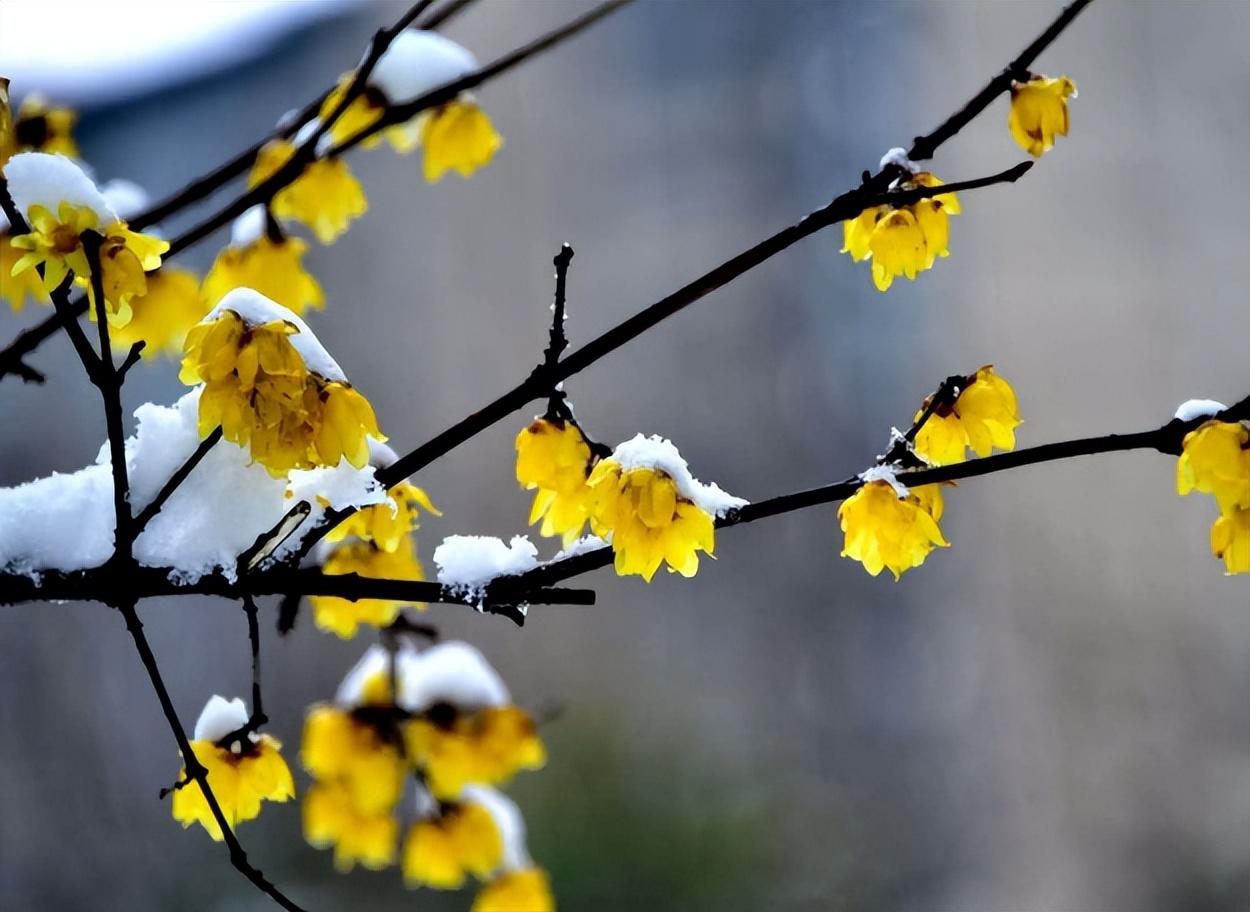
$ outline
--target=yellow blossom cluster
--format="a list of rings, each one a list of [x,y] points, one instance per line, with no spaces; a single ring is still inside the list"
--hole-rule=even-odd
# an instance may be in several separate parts
[[[1052,78],[1044,76],[1034,76],[1026,81],[1012,82],[1008,125],[1013,138],[1030,156],[1039,157],[1053,147],[1057,135],[1067,136],[1069,128],[1068,99],[1077,97],[1076,84],[1067,76]]]
[[[891,469],[865,473],[865,483],[839,507],[838,514],[845,541],[841,555],[859,561],[873,577],[888,568],[897,580],[905,570],[920,566],[935,547],[950,547],[938,526],[945,506],[940,484],[922,485],[909,489],[898,483]],[[915,454],[931,465],[945,465],[965,461],[969,450],[984,458],[995,447],[1008,451],[1015,448],[1014,429],[1021,423],[1012,386],[988,365],[938,391],[936,403],[931,396],[916,413]]]
[[[253,732],[238,734],[249,719],[241,700],[228,701],[215,696],[208,702],[196,726],[195,737],[189,744],[196,759],[206,770],[208,783],[230,828],[259,815],[263,801],[284,802],[296,796],[292,774],[280,753],[281,745],[275,738]],[[195,823],[201,824],[215,842],[223,839],[222,828],[198,784],[189,780],[184,766],[174,789],[171,808],[172,816],[186,828]]]
[[[565,547],[571,546],[581,534],[588,520],[588,504],[590,493],[587,482],[595,462],[591,449],[580,428],[574,421],[556,418],[537,418],[517,435],[515,446],[517,455],[516,476],[519,484],[526,490],[536,491],[529,519],[530,524],[542,522],[540,533],[545,536],[560,536]]]
[[[296,468],[337,465],[344,458],[355,467],[363,467],[369,459],[368,437],[384,440],[369,401],[344,380],[330,379],[310,369],[290,338],[302,331],[292,320],[276,319],[261,323],[248,323],[234,310],[221,308],[187,332],[180,378],[187,385],[204,384],[199,403],[198,427],[203,438],[220,425],[224,438],[249,449],[252,458],[278,477]]]
[[[326,541],[336,545],[324,562],[322,572],[329,575],[354,573],[364,577],[414,581],[424,579],[423,568],[418,558],[413,534],[419,526],[418,508],[441,515],[424,490],[408,482],[401,482],[390,489],[386,502],[365,507],[344,520],[326,536]],[[354,638],[361,624],[382,628],[394,621],[405,606],[425,607],[421,604],[389,599],[364,599],[352,600],[330,596],[312,596],[310,601],[318,628],[332,632],[344,639]]]
[[[492,691],[494,674],[471,646],[448,643],[417,655],[406,649],[392,657],[378,647],[370,651],[345,681],[335,705],[320,704],[309,710],[300,759],[315,781],[305,796],[303,808],[305,838],[314,846],[333,849],[336,868],[347,871],[357,863],[375,870],[400,862],[406,884],[456,890],[471,876],[490,883],[482,892],[489,903],[491,887],[505,899],[514,893],[534,900],[526,909],[544,910],[555,907],[544,874],[506,852],[504,825],[493,806],[511,803],[488,787],[507,781],[518,769],[537,769],[545,763],[545,751],[529,716],[510,704],[477,705],[465,694],[483,686]],[[401,800],[408,780],[413,779],[416,814],[401,842]],[[507,878],[524,871],[526,875],[509,888]],[[392,679],[401,698],[393,698]],[[485,684],[470,679],[485,674]]]
[[[956,193],[944,193],[903,206],[882,205],[866,209],[855,218],[844,222],[844,242],[841,252],[849,253],[855,262],[871,259],[873,281],[878,290],[886,291],[898,275],[913,281],[917,274],[932,267],[936,259],[948,257],[949,216],[961,214],[960,205]],[[941,186],[942,182],[931,173],[922,171],[909,174],[898,180],[892,189],[903,190]]]
[[[1244,422],[1211,421],[1204,423],[1185,436],[1176,469],[1177,492],[1183,496],[1195,491],[1213,496],[1220,514],[1211,528],[1210,541],[1213,554],[1224,561],[1227,575],[1250,573],[1250,430]]]

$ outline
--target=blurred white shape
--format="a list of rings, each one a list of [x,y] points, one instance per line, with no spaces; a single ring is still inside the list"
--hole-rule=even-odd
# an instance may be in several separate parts
[[[209,2],[152,2],[148,0],[6,0],[0,4],[0,70],[13,81],[15,98],[37,90],[56,102],[79,105],[112,102],[224,69],[254,56],[283,35],[308,24],[340,14],[345,9],[362,4],[360,0],[213,0]]]

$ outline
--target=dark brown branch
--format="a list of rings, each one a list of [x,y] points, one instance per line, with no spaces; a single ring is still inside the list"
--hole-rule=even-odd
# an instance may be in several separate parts
[[[1036,464],[1096,454],[1148,449],[1169,455],[1179,454],[1184,436],[1208,420],[1240,421],[1250,419],[1250,396],[1215,416],[1198,418],[1187,422],[1175,420],[1155,429],[1127,434],[1112,434],[1061,441],[1003,453],[945,466],[900,471],[897,476],[904,485],[915,486],[961,480]],[[859,478],[851,477],[844,481],[812,489],[790,493],[751,503],[717,520],[717,529],[741,525],[811,507],[838,502],[852,495],[866,483]],[[522,574],[497,579],[487,590],[488,601],[497,585],[501,592],[511,593],[524,590],[527,586],[550,586],[613,563],[612,547],[605,546],[567,558],[555,560]]]
[[[555,271],[555,291],[552,309],[552,321],[549,333],[549,343],[544,352],[543,369],[547,371],[554,371],[558,364],[560,357],[568,345],[565,329],[566,308],[566,293],[567,273],[575,252],[566,242],[553,260]],[[568,417],[565,405],[565,396],[557,382],[552,382],[548,398],[547,418],[551,420]]]
[[[153,499],[136,517],[131,528],[132,536],[137,539],[147,525],[159,512],[170,497],[218,442],[222,439],[222,430],[219,426],[200,442],[196,449],[171,476]]]

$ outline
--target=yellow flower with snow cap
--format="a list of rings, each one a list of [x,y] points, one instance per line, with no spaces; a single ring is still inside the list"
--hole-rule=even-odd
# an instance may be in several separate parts
[[[317,280],[303,268],[302,260],[308,246],[302,239],[283,236],[262,205],[245,211],[234,223],[231,243],[218,254],[203,283],[203,295],[208,306],[213,307],[228,293],[236,288],[251,288],[300,316],[309,308],[321,309],[324,305],[324,294]]]
[[[1008,120],[1009,130],[1016,141],[1030,156],[1039,157],[1053,147],[1057,135],[1067,136],[1069,129],[1068,99],[1077,97],[1076,84],[1067,76],[1057,77],[1034,76],[1025,82],[1013,82],[1011,88],[1011,102]]]
[[[263,801],[285,802],[295,796],[295,788],[291,773],[280,753],[280,743],[270,736],[251,733],[226,744],[224,740],[248,724],[248,714],[241,699],[228,701],[219,696],[212,696],[198,719],[190,746],[196,758],[208,771],[208,782],[228,824],[233,829],[238,823],[258,817]],[[223,839],[222,829],[197,783],[186,781],[185,767],[180,775],[180,786],[173,791],[172,816],[186,828],[199,822],[216,842]]]
[[[861,562],[873,577],[888,568],[897,580],[905,570],[921,565],[934,547],[949,547],[938,526],[943,510],[943,500],[939,485],[923,485],[902,493],[886,479],[875,479],[867,482],[841,505],[838,514],[845,541],[841,555]]]
[[[1014,390],[1006,380],[994,372],[992,365],[986,365],[966,380],[953,402],[940,402],[916,435],[915,451],[931,464],[945,465],[964,461],[968,448],[981,457],[989,455],[992,449],[1011,450],[1015,447],[1014,429],[1021,424]],[[930,403],[928,399],[917,412],[914,420],[919,420]]]
[[[517,455],[516,476],[523,489],[536,491],[529,519],[530,524],[542,522],[540,533],[545,536],[560,535],[567,549],[580,535],[588,520],[587,508],[590,492],[587,482],[593,463],[591,450],[579,427],[571,420],[538,418],[519,433],[515,442]]]
[[[273,215],[280,219],[297,221],[306,225],[323,244],[329,244],[346,231],[351,222],[364,214],[369,207],[363,189],[345,161],[338,157],[329,159],[317,159],[309,163],[297,178],[274,195],[271,204]],[[256,186],[269,178],[291,159],[297,147],[288,140],[270,140],[259,151],[249,179],[249,187]]]
[[[1182,452],[1177,462],[1176,479],[1178,493],[1185,496],[1194,490],[1214,496],[1223,513],[1236,508],[1250,508],[1250,428],[1239,422],[1208,421],[1186,435],[1182,444]]]

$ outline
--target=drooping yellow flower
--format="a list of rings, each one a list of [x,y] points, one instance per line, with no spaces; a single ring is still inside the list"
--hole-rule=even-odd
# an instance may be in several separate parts
[[[219,803],[227,822],[232,829],[241,822],[253,819],[259,815],[262,801],[284,802],[294,797],[295,789],[291,773],[280,753],[280,742],[267,735],[260,735],[256,741],[241,741],[238,752],[211,741],[191,741],[191,747],[196,757],[208,772],[208,783]],[[221,828],[197,784],[190,783],[172,793],[172,814],[185,828],[199,822],[216,842],[224,838]],[[186,778],[184,769],[179,779]]]
[[[1183,496],[1195,490],[1214,496],[1222,513],[1238,508],[1250,508],[1250,428],[1238,422],[1208,421],[1185,436],[1176,469],[1177,491]]]
[[[168,243],[152,236],[131,231],[124,220],[116,219],[101,229],[99,215],[88,206],[62,202],[55,214],[44,205],[31,205],[27,217],[31,232],[11,238],[13,248],[27,251],[12,267],[11,274],[15,276],[44,265],[43,286],[48,293],[58,287],[69,272],[73,272],[77,282],[86,286],[94,304],[94,291],[90,262],[83,245],[82,234],[88,230],[97,231],[103,236],[99,252],[103,291],[110,325],[124,326],[130,320],[130,298],[146,293],[145,272],[159,268],[162,254],[169,248]]]
[[[203,283],[203,295],[208,306],[212,307],[231,290],[241,287],[252,288],[297,314],[303,314],[307,308],[321,309],[324,305],[324,294],[317,280],[303,268],[302,258],[307,248],[306,242],[298,238],[275,240],[263,236],[244,246],[225,248],[217,257]]]
[[[341,783],[352,807],[367,815],[391,812],[401,797],[406,769],[398,741],[348,711],[330,705],[316,705],[309,711],[305,724],[300,756],[303,767],[319,781]]]
[[[933,465],[945,465],[964,461],[968,447],[981,457],[989,455],[992,449],[1010,450],[1015,448],[1014,429],[1021,424],[1014,391],[1008,382],[993,371],[992,364],[979,369],[959,392],[955,402],[939,404],[916,435],[915,451]],[[918,421],[929,404],[928,399],[913,419]]]
[[[399,821],[388,811],[370,813],[363,811],[353,803],[349,791],[340,781],[317,782],[310,786],[303,801],[302,811],[304,838],[316,848],[334,848],[334,866],[341,872],[349,871],[358,863],[370,870],[380,870],[395,862],[398,845]]]
[[[529,520],[531,524],[543,521],[540,531],[543,536],[560,535],[566,548],[576,541],[588,521],[588,506],[590,491],[587,482],[593,463],[591,450],[576,423],[559,419],[538,418],[518,434],[515,444],[517,454],[516,475],[518,481],[525,490],[536,490]]]
[[[109,338],[116,349],[124,350],[141,340],[147,343],[141,355],[145,358],[154,358],[160,355],[176,356],[180,354],[188,330],[206,314],[208,307],[200,293],[199,279],[189,271],[170,266],[165,266],[146,277],[147,292],[130,300],[132,315],[129,323],[112,331]]]
[[[69,158],[81,158],[80,153],[71,133],[77,118],[77,113],[68,108],[50,106],[42,96],[30,95],[23,101],[11,126],[12,138],[8,154],[0,158],[1,167],[10,155],[18,151],[34,151],[64,155]],[[5,143],[0,143],[0,151],[4,148]]]
[[[1053,147],[1056,135],[1067,136],[1069,128],[1068,99],[1077,96],[1076,84],[1067,76],[1056,78],[1035,76],[1026,82],[1013,82],[1011,89],[1011,102],[1008,120],[1008,125],[1014,139],[1030,156],[1039,157]]]
[[[909,208],[891,210],[879,219],[869,240],[869,244],[872,260],[872,272],[874,283],[878,290],[885,291],[890,287],[895,276],[902,275],[911,281],[921,271],[927,268],[928,256],[924,233],[914,211]]]
[[[336,146],[340,145],[374,124],[385,112],[387,101],[380,91],[367,85],[363,92],[354,99],[330,127],[329,134]],[[354,71],[342,75],[335,87],[323,101],[319,113],[320,118],[324,123],[337,108],[354,79]],[[366,148],[375,147],[380,140],[376,134],[363,140],[361,144]]]
[[[280,219],[297,221],[306,225],[323,244],[329,244],[346,231],[350,223],[364,214],[368,207],[363,188],[343,159],[317,159],[307,165],[298,177],[274,196],[271,205],[272,214]],[[295,153],[296,146],[288,140],[272,140],[259,151],[249,179],[249,187],[256,186],[277,172]]]
[[[555,912],[555,901],[546,871],[535,867],[529,867],[505,873],[482,889],[475,898],[470,912]]]
[[[404,736],[410,760],[424,770],[429,790],[437,799],[455,799],[466,785],[494,785],[507,781],[520,769],[540,769],[546,762],[545,748],[530,717],[516,706],[485,707],[473,712],[457,712],[450,718],[417,717],[405,725]]]
[[[656,468],[638,467],[624,471],[617,461],[608,457],[596,465],[587,482],[591,490],[589,512],[592,532],[610,540],[614,551],[616,572],[620,575],[640,574],[649,582],[662,563],[667,563],[669,569],[689,578],[696,573],[699,565],[698,551],[714,554],[714,521],[711,515],[681,494],[675,481],[665,472]]]
[[[28,268],[14,277],[13,272],[14,267],[24,252],[12,246],[10,237],[5,233],[0,233],[0,298],[7,300],[14,312],[19,312],[23,309],[28,298],[37,304],[50,305],[51,301],[36,270]]]
[[[424,490],[406,481],[397,484],[389,490],[387,501],[363,508],[344,520],[326,535],[326,542],[338,542],[353,538],[372,543],[382,550],[388,552],[395,552],[419,526],[418,507],[437,516],[442,515]]]
[[[1227,575],[1250,573],[1250,508],[1233,507],[1223,512],[1213,525],[1210,534],[1210,542],[1213,554],[1224,561]]]
[[[325,561],[321,572],[328,575],[355,573],[365,577],[395,580],[421,580],[425,577],[411,537],[405,534],[397,541],[394,551],[387,551],[368,541],[355,541],[339,545]],[[425,607],[423,603],[383,599],[359,599],[354,601],[332,596],[310,596],[316,627],[334,633],[342,639],[352,639],[362,624],[381,628],[392,623],[404,607]]]
[[[874,285],[883,292],[890,287],[895,277],[902,275],[912,281],[921,272],[932,267],[936,259],[949,256],[949,216],[961,214],[960,205],[956,193],[945,193],[902,206],[879,206],[866,209],[853,219],[844,222],[844,242],[840,252],[848,253],[857,262],[871,258]],[[894,189],[901,190],[941,186],[943,182],[931,173],[922,171],[909,174],[898,182]]]
[[[874,480],[864,485],[841,505],[838,514],[845,541],[841,555],[861,562],[873,577],[887,567],[898,580],[904,571],[921,565],[934,547],[949,547],[938,526],[943,510],[943,498],[938,484],[913,487],[907,497],[900,497],[888,480]]]
[[[879,206],[866,209],[853,219],[848,219],[843,222],[844,242],[840,252],[849,253],[855,262],[863,261],[871,255],[870,240],[879,218],[888,208]]]
[[[464,178],[470,177],[475,171],[489,163],[503,143],[502,137],[498,134],[486,113],[468,96],[463,96],[436,109],[422,112],[418,117],[416,127],[424,151],[423,164],[424,178],[431,183],[436,182],[450,170],[455,170]],[[398,148],[402,134],[389,134]]]
[[[188,385],[205,384],[200,398],[198,425],[202,437],[220,425],[226,439],[248,448],[253,459],[279,478],[292,469],[337,465],[344,457],[355,467],[363,467],[369,460],[368,437],[383,441],[372,408],[363,396],[344,381],[330,380],[310,371],[290,338],[300,332],[292,316],[251,326],[227,306],[212,319],[197,324],[186,335],[180,379]]]
[[[459,889],[469,874],[484,879],[500,866],[504,851],[502,834],[491,813],[480,804],[470,801],[446,806],[439,817],[417,821],[410,828],[404,849],[402,863],[405,882],[410,887],[424,885],[437,889]]]

